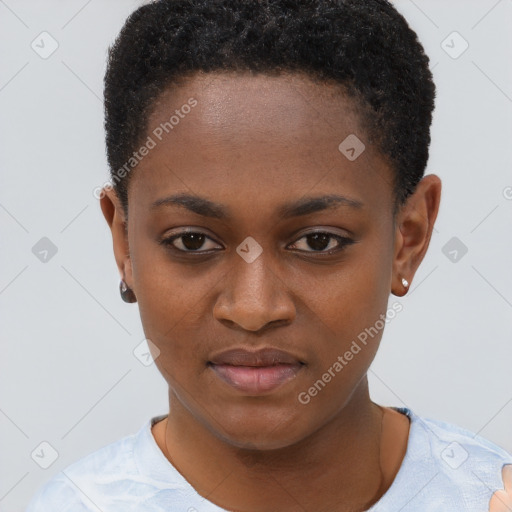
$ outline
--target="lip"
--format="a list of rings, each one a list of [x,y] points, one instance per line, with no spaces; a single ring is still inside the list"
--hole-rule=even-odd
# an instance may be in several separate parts
[[[299,358],[287,352],[273,348],[263,348],[255,351],[242,348],[235,348],[223,352],[215,356],[207,364],[220,379],[234,388],[246,394],[255,395],[269,393],[294,378],[304,365]]]

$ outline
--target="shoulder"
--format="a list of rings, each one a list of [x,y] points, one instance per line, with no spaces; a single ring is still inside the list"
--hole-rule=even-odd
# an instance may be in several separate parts
[[[412,462],[411,467],[418,470],[417,475],[423,476],[417,483],[425,486],[420,494],[424,495],[425,503],[432,503],[436,502],[448,504],[463,510],[477,510],[488,511],[491,498],[495,492],[505,488],[503,467],[512,463],[512,455],[502,448],[482,437],[466,429],[447,422],[419,416],[409,411],[412,422],[411,428],[409,457]]]
[[[84,502],[79,493],[78,489],[75,488],[71,482],[67,481],[63,473],[61,472],[57,474],[41,487],[32,498],[25,512],[46,512],[50,510],[53,512],[69,512],[73,511],[80,512],[90,512],[91,510]]]
[[[159,447],[152,433],[151,426],[166,416],[155,416],[143,425],[136,434],[127,436],[92,453],[72,464],[56,475],[35,495],[26,512],[134,512],[142,510],[146,512],[168,510],[170,505],[176,510],[206,510],[218,512],[222,510],[211,504],[205,505],[204,500],[167,459]]]
[[[97,511],[97,503],[93,500],[98,488],[102,488],[105,494],[109,493],[111,487],[116,487],[116,493],[124,482],[130,481],[138,472],[133,455],[134,445],[138,434],[133,434],[122,438],[93,452],[71,464],[51,478],[48,482],[41,487],[33,497],[26,512],[79,512]]]
[[[432,456],[444,473],[454,475],[453,470],[463,469],[479,471],[479,473],[489,471],[493,472],[498,467],[500,471],[503,464],[512,464],[512,455],[494,443],[472,432],[457,425],[442,421],[429,418],[416,416],[417,429],[423,432],[424,436],[429,442]]]

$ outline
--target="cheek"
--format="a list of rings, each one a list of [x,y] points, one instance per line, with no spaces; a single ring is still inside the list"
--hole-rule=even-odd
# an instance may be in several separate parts
[[[133,260],[133,273],[139,310],[145,336],[159,348],[159,362],[170,372],[184,375],[184,368],[188,368],[195,372],[203,362],[202,356],[212,340],[207,339],[207,333],[211,331],[211,316],[205,308],[207,308],[208,295],[211,291],[213,277],[209,279],[193,279],[176,264],[172,265],[163,258],[139,258],[136,251]]]
[[[183,369],[187,368],[195,373],[195,366],[204,365],[203,356],[206,348],[211,342],[203,333],[208,330],[201,327],[205,322],[205,315],[201,308],[201,298],[194,302],[186,301],[178,295],[171,297],[164,294],[164,298],[155,291],[149,297],[143,296],[139,302],[140,315],[145,335],[157,346],[160,351],[159,359],[170,371],[183,373]]]
[[[388,254],[389,248],[380,247],[377,243],[370,244],[368,240],[367,246],[373,245],[373,249],[360,250],[357,258],[347,260],[347,264],[331,275],[322,288],[310,282],[307,287],[310,291],[308,301],[311,323],[316,323],[324,330],[326,343],[320,344],[317,351],[318,363],[312,370],[313,376],[312,381],[322,380],[316,388],[322,388],[322,382],[328,382],[322,390],[322,395],[338,394],[342,389],[351,389],[366,372],[376,354],[386,323],[386,314],[390,290],[391,260]],[[311,295],[311,290],[320,290]],[[338,399],[343,400],[340,394]]]
[[[132,273],[135,289],[143,322],[150,326],[161,335],[165,332],[170,331],[175,325],[179,330],[181,321],[186,319],[189,314],[194,314],[195,307],[200,305],[201,300],[208,291],[210,280],[197,279],[197,274],[187,270],[185,266],[172,262],[166,250],[155,242],[139,237],[135,237],[131,246]]]
[[[332,335],[338,340],[338,348],[342,348],[361,333],[375,325],[381,319],[381,315],[386,313],[390,291],[391,265],[389,258],[383,253],[368,251],[365,255],[361,250],[359,255],[348,262],[335,273],[330,274],[327,279],[323,280],[324,286],[319,286],[318,279],[314,283],[310,282],[306,289],[310,289],[308,301],[310,308],[324,323],[330,330]],[[314,296],[310,290],[315,290]]]

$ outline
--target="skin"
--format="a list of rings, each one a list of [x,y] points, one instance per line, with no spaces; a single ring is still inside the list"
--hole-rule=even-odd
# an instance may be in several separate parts
[[[153,436],[165,455],[200,494],[223,508],[250,512],[347,511],[363,510],[378,500],[391,485],[407,448],[409,421],[405,416],[370,401],[366,372],[376,353],[383,331],[379,331],[307,405],[298,400],[349,348],[360,332],[374,325],[388,308],[389,294],[404,296],[403,276],[410,283],[427,250],[440,203],[441,181],[435,174],[424,177],[406,203],[393,218],[392,167],[365,133],[355,103],[334,85],[314,82],[302,74],[254,75],[217,72],[195,74],[182,85],[166,91],[156,103],[149,120],[147,136],[193,96],[198,103],[132,171],[128,197],[128,218],[113,190],[105,188],[100,207],[112,232],[115,257],[121,276],[136,295],[145,334],[159,350],[155,363],[169,385],[169,417],[153,427]],[[296,377],[263,396],[248,396],[222,382],[206,364],[215,352],[241,346],[252,348],[273,347],[287,351],[306,362]],[[364,204],[358,208],[345,205],[284,219],[276,211],[285,203],[328,194],[343,195]],[[230,215],[223,219],[205,217],[178,205],[150,208],[154,201],[178,193],[194,194],[223,205]],[[356,134],[366,145],[365,152],[351,162],[337,148],[349,134]],[[175,252],[158,241],[184,231],[187,227],[206,235],[202,246],[183,238],[174,240]],[[235,250],[250,235],[264,251],[249,264]],[[305,236],[315,231],[343,236],[355,241],[341,248],[337,239],[328,237],[321,248]],[[200,251],[213,251],[208,255],[190,254],[195,246]]]

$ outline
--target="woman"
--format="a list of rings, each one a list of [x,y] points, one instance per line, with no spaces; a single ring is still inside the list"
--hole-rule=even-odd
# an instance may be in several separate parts
[[[169,385],[169,415],[154,417],[136,433],[83,458],[52,479],[33,499],[28,512],[95,510],[292,512],[299,511],[479,511],[510,506],[512,456],[497,446],[454,425],[419,417],[411,409],[382,407],[370,400],[367,376],[388,319],[400,310],[399,303],[388,304],[390,294],[404,296],[427,250],[440,204],[441,182],[436,175],[425,176],[435,89],[424,50],[402,16],[386,1],[254,1],[161,0],[138,8],[128,19],[110,52],[105,81],[106,142],[112,182],[101,191],[101,209],[112,232],[115,258],[121,275],[120,294],[126,302],[138,302],[143,327],[154,361]]]

